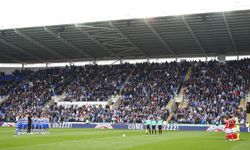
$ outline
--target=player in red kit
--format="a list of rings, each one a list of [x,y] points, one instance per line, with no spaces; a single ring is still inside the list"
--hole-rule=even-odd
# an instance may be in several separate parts
[[[231,135],[233,140],[236,140],[237,139],[236,126],[236,122],[233,116],[230,116],[229,123],[229,128],[231,131]]]
[[[228,141],[232,141],[231,129],[229,128],[230,126],[230,121],[229,117],[227,117],[224,119],[225,127],[226,138]]]

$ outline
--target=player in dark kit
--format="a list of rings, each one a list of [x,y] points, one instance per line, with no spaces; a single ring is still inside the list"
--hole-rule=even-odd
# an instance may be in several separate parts
[[[151,134],[151,126],[150,128],[151,124],[151,120],[148,118],[146,121],[146,134],[149,134],[147,133]]]
[[[162,134],[163,121],[160,117],[158,121],[157,120],[158,130],[159,134]]]
[[[32,118],[30,114],[28,116],[28,124],[27,133],[31,133],[32,119],[30,118]]]
[[[153,119],[151,122],[152,127],[151,125],[152,128],[152,134],[156,134],[156,127],[157,123],[155,119],[153,118]]]

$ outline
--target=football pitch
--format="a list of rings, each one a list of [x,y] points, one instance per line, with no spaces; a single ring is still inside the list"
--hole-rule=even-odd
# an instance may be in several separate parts
[[[100,129],[71,129],[73,128],[50,129],[50,134],[36,135],[20,135],[18,136],[14,135],[15,129],[13,128],[0,128],[0,150],[69,150],[96,150],[94,149],[103,150],[161,150],[165,149],[172,150],[237,150],[249,150],[250,146],[250,133],[241,133],[241,140],[237,142],[227,142],[224,137],[224,133],[220,132],[214,133],[216,132],[194,131],[164,131],[163,135],[146,135],[144,131],[134,130],[122,130]]]

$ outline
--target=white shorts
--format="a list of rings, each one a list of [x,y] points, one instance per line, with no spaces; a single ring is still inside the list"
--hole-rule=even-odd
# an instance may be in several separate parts
[[[236,129],[234,128],[232,128],[231,131],[231,133],[236,133]]]
[[[226,134],[230,134],[231,133],[231,129],[227,128],[226,127],[225,132]]]

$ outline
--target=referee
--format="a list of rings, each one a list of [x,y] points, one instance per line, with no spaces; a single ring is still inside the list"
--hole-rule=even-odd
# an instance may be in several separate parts
[[[156,127],[157,123],[154,117],[152,121],[151,120],[152,133],[152,134],[156,134]]]
[[[159,117],[159,120],[157,122],[159,134],[162,134],[163,121],[162,118]]]
[[[146,134],[149,134],[147,133],[151,134],[151,120],[148,118],[146,121]]]

